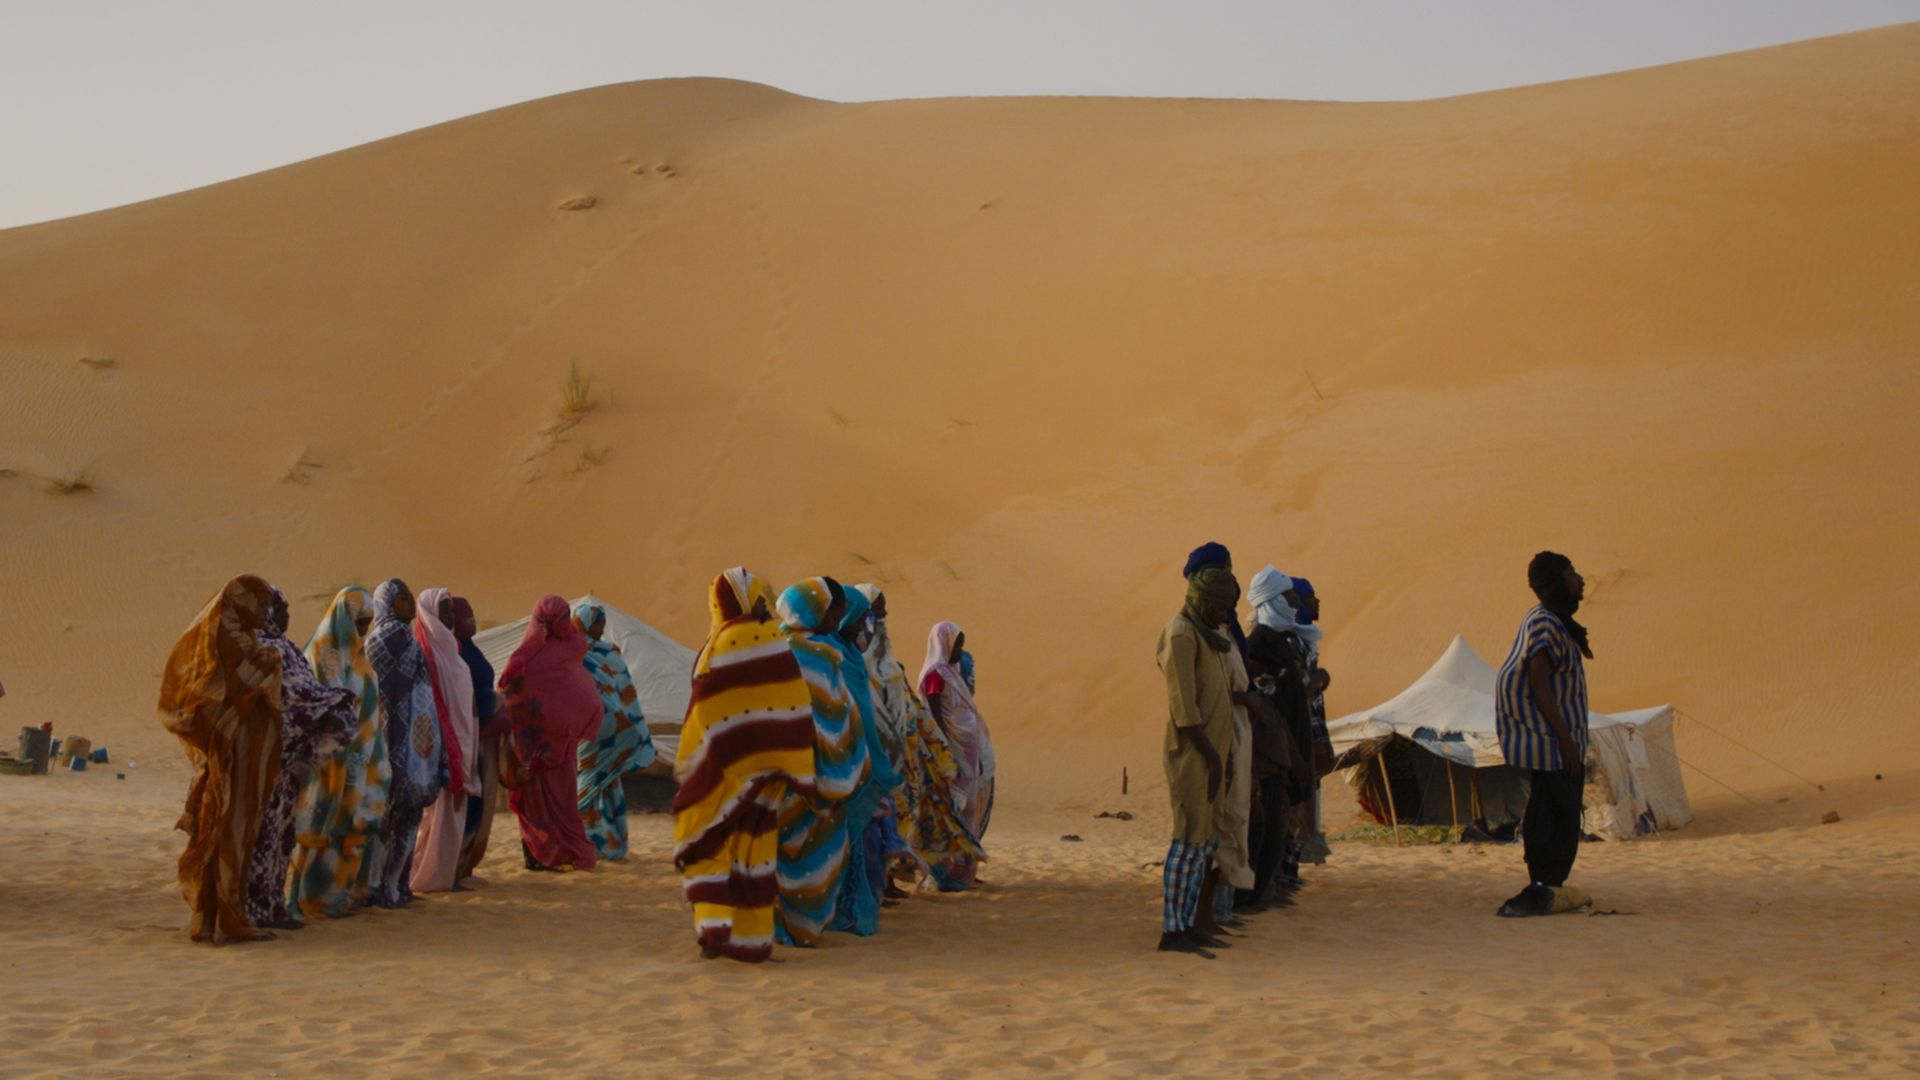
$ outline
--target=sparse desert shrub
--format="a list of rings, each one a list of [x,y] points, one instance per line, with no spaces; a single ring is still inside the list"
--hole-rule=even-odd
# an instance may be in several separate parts
[[[593,395],[593,382],[581,373],[576,361],[571,361],[563,385],[561,403],[553,425],[549,430],[549,434],[558,434],[575,426],[598,405]]]
[[[45,482],[46,490],[55,494],[68,495],[94,493],[97,489],[97,473],[94,465],[90,463],[75,469],[71,469],[60,475],[47,478]]]
[[[605,449],[596,449],[589,444],[578,448],[572,470],[572,474],[577,475],[585,472],[605,462],[610,456],[610,451]]]

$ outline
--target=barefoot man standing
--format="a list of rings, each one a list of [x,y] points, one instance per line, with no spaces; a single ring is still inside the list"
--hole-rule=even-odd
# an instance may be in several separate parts
[[[1573,618],[1584,596],[1584,581],[1566,556],[1544,550],[1533,557],[1528,570],[1529,584],[1539,601],[1524,617],[1511,651],[1500,670],[1497,683],[1496,728],[1507,764],[1531,771],[1531,789],[1522,824],[1525,859],[1531,883],[1498,910],[1501,917],[1544,915],[1581,906],[1584,894],[1564,888],[1580,845],[1585,753],[1588,741],[1588,693],[1583,660],[1592,657],[1586,628]]]

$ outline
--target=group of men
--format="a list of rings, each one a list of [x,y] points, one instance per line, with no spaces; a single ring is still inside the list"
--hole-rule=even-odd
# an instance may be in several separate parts
[[[1184,570],[1188,587],[1184,606],[1161,632],[1156,653],[1170,704],[1163,758],[1172,807],[1172,839],[1164,867],[1163,931],[1158,949],[1212,958],[1248,914],[1291,904],[1301,861],[1322,862],[1327,851],[1319,827],[1319,781],[1334,765],[1322,697],[1331,679],[1319,663],[1319,599],[1308,581],[1267,566],[1252,578],[1245,593],[1255,617],[1244,632],[1235,614],[1242,594],[1226,547],[1210,542],[1191,553]],[[1592,657],[1586,628],[1573,618],[1584,596],[1584,581],[1566,556],[1543,550],[1530,562],[1527,581],[1539,602],[1526,613],[1498,679],[1495,724],[1507,763],[1530,771],[1529,797],[1521,829],[1530,883],[1497,911],[1505,917],[1542,915],[1577,909],[1589,902],[1585,893],[1566,885],[1579,845],[1589,715],[1584,660]]]
[[[1324,692],[1331,679],[1319,663],[1319,599],[1309,582],[1267,566],[1252,578],[1246,595],[1255,612],[1251,628],[1243,631],[1235,615],[1241,592],[1226,547],[1211,542],[1191,552],[1184,571],[1189,588],[1183,609],[1161,632],[1156,655],[1167,686],[1170,720],[1163,751],[1173,813],[1173,837],[1164,866],[1163,932],[1158,948],[1211,959],[1249,914],[1291,905],[1300,885],[1299,864],[1323,861],[1327,849],[1319,830],[1319,778],[1331,769],[1333,758],[1325,721]]]

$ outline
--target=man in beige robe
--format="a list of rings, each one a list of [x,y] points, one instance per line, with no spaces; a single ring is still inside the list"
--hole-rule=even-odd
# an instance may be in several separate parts
[[[1235,646],[1223,627],[1230,619],[1240,591],[1230,569],[1209,565],[1190,576],[1184,610],[1162,629],[1156,655],[1167,686],[1169,719],[1164,745],[1164,763],[1173,817],[1173,835],[1165,865],[1162,949],[1209,957],[1226,943],[1201,929],[1201,902],[1213,883],[1212,859],[1220,846],[1223,802],[1227,794],[1227,759],[1234,739],[1234,671],[1245,677]]]

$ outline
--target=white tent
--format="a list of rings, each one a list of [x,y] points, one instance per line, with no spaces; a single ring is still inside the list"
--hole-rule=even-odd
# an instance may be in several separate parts
[[[1402,693],[1381,705],[1331,721],[1328,726],[1334,747],[1364,808],[1378,818],[1389,815],[1404,823],[1465,822],[1480,816],[1492,821],[1517,819],[1524,797],[1524,773],[1506,765],[1495,728],[1496,671],[1457,635],[1437,662]],[[1618,714],[1591,713],[1585,821],[1587,831],[1611,840],[1684,826],[1692,817],[1674,742],[1671,705]]]
[[[572,607],[591,602],[606,608],[605,638],[619,648],[633,678],[644,718],[658,750],[657,764],[663,763],[668,773],[675,758],[678,737],[690,698],[690,681],[696,653],[592,593],[572,601]],[[474,641],[497,671],[501,670],[524,635],[531,618],[523,618],[476,633]]]

